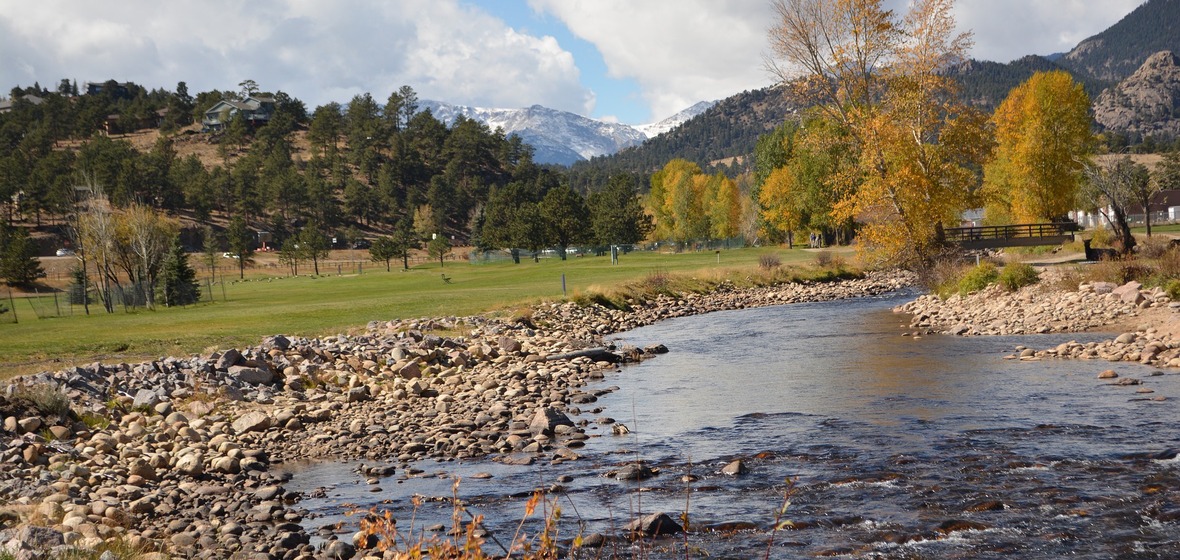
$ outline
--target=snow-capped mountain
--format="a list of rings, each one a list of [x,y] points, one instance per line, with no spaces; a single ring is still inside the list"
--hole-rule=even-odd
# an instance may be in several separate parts
[[[603,122],[565,111],[556,110],[537,105],[520,109],[496,109],[456,105],[430,100],[424,100],[419,103],[420,110],[430,109],[435,118],[450,127],[459,115],[484,123],[491,129],[501,128],[508,134],[517,134],[525,142],[535,147],[534,162],[567,165],[594,157],[612,154],[628,147],[640,144],[649,138],[669,130],[712,106],[716,102],[702,102],[657,123],[635,127],[624,124]]]
[[[521,109],[497,109],[462,106],[427,100],[420,102],[420,109],[430,109],[435,118],[450,126],[459,115],[484,123],[491,129],[501,128],[508,134],[515,133],[535,149],[534,160],[540,163],[554,163],[566,165],[597,156],[612,154],[624,148],[642,143],[648,137],[629,125],[602,122],[568,112],[551,109],[538,105]]]
[[[638,125],[633,126],[638,130],[644,133],[649,139],[669,131],[716,105],[718,101],[701,101],[688,108],[681,111],[669,117],[654,123]]]

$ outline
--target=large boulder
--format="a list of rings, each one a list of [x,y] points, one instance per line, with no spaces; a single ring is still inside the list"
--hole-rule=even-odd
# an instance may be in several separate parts
[[[675,521],[664,512],[657,512],[632,521],[626,527],[627,532],[634,535],[651,536],[671,535],[684,532],[684,529]]]
[[[654,477],[657,473],[648,466],[642,464],[630,463],[611,473],[607,473],[618,480],[623,480],[634,481],[643,480]]]
[[[140,389],[135,394],[132,405],[133,409],[152,408],[161,402],[160,396],[156,391],[149,389]]]
[[[198,477],[202,475],[204,471],[204,461],[203,456],[199,453],[190,453],[183,456],[177,461],[176,470],[182,474],[190,476]]]
[[[235,349],[229,349],[219,357],[215,365],[216,369],[221,370],[226,370],[231,366],[236,365],[242,358],[241,353]]]
[[[273,382],[275,377],[273,372],[269,368],[242,366],[232,366],[227,369],[230,376],[244,383],[254,385],[269,384]]]
[[[256,431],[264,431],[273,426],[273,420],[267,413],[260,411],[254,411],[245,414],[234,421],[232,426],[236,433],[241,434]]]
[[[738,459],[731,462],[722,468],[722,473],[731,476],[736,476],[746,474],[749,472],[748,468],[742,460]]]
[[[1111,293],[1121,301],[1126,303],[1137,304],[1143,301],[1145,297],[1140,293],[1141,283],[1132,281],[1114,289]]]
[[[538,409],[530,423],[529,428],[531,432],[535,435],[543,434],[552,437],[557,426],[561,425],[570,426],[575,426],[570,418],[562,412],[552,408],[547,407]]]
[[[509,337],[501,337],[498,341],[498,345],[506,354],[513,354],[519,352],[522,348],[521,342]]]
[[[64,544],[64,536],[62,532],[55,529],[44,527],[25,525],[16,531],[15,540],[21,544],[21,548],[39,551],[47,551],[53,548]]]
[[[421,368],[417,361],[412,360],[400,366],[395,366],[397,375],[405,379],[413,379],[420,378],[422,374]]]

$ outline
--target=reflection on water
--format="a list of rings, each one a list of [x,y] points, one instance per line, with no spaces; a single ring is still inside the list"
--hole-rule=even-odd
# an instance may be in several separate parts
[[[1180,557],[1180,471],[1168,448],[1180,446],[1176,400],[1152,401],[1150,397],[1180,398],[1180,375],[1157,375],[1136,364],[1116,364],[1119,374],[1141,378],[1150,394],[1098,382],[1096,373],[1112,364],[1080,361],[1021,362],[1002,359],[1017,344],[1045,347],[1089,335],[991,338],[902,337],[903,320],[888,310],[899,301],[896,297],[733,311],[673,320],[620,335],[620,342],[638,345],[663,342],[672,352],[608,377],[604,384],[621,387],[595,404],[635,431],[630,436],[612,437],[608,426],[589,425],[584,459],[568,464],[515,467],[485,462],[418,465],[428,476],[384,480],[378,493],[341,465],[319,465],[295,478],[296,491],[334,483],[324,499],[303,504],[327,515],[340,510],[340,502],[386,506],[407,515],[410,495],[449,496],[451,475],[464,477],[460,492],[498,533],[512,535],[524,504],[520,495],[566,476],[565,519],[582,519],[587,531],[605,531],[626,522],[637,510],[682,512],[688,499],[695,524],[748,520],[767,527],[788,477],[798,476],[800,489],[789,514],[802,528],[780,536],[773,557],[788,558],[840,553],[858,557],[935,558],[1037,557]],[[692,534],[692,545],[715,556],[764,556],[765,531],[728,536]],[[599,476],[618,464],[640,458],[663,469],[659,476],[643,483],[645,490]],[[418,512],[422,524],[447,521],[449,506],[431,503]],[[733,458],[747,459],[752,473],[736,478],[719,475],[720,467]],[[946,524],[958,521],[970,530],[949,530]],[[679,481],[687,473],[699,478],[689,485]],[[481,470],[494,476],[488,480],[471,478]]]

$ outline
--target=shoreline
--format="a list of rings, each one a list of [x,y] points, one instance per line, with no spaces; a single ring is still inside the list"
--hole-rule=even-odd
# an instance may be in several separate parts
[[[282,488],[286,479],[272,468],[299,459],[377,460],[401,465],[376,474],[387,476],[411,461],[523,455],[527,460],[573,461],[587,435],[565,415],[571,408],[592,407],[597,396],[580,390],[621,363],[635,362],[667,350],[610,347],[603,337],[666,319],[724,310],[871,296],[913,285],[913,275],[877,272],[863,279],[782,285],[741,290],[725,285],[710,293],[660,296],[627,312],[570,303],[542,304],[512,319],[454,317],[369,323],[363,334],[312,339],[269,336],[256,346],[199,357],[162,359],[138,364],[96,364],[13,379],[0,404],[4,423],[0,459],[13,467],[0,474],[0,544],[15,552],[29,550],[31,557],[74,549],[92,550],[114,541],[144,553],[140,558],[166,558],[173,550],[186,557],[217,558],[254,551],[252,558],[318,558],[357,552],[348,541],[329,541],[320,551],[311,546],[298,495]],[[48,391],[62,387],[68,402]],[[468,331],[462,336],[431,334]]]
[[[929,293],[893,309],[897,313],[909,313],[912,317],[907,335],[941,334],[959,336],[1025,335],[1054,333],[1106,332],[1112,335],[1108,340],[1083,344],[1071,341],[1048,349],[1016,348],[1018,353],[1009,357],[1027,360],[1054,358],[1087,360],[1096,359],[1114,362],[1131,361],[1158,368],[1180,368],[1180,302],[1173,302],[1161,288],[1144,289],[1140,283],[1132,281],[1121,285],[1105,282],[1080,282],[1074,290],[1061,289],[1057,270],[1042,270],[1043,281],[1009,293],[995,284],[967,296],[953,295],[944,301]]]

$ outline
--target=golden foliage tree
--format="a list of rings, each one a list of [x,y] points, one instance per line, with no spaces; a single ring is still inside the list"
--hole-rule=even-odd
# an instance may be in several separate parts
[[[1007,215],[1012,220],[1025,223],[1059,219],[1073,209],[1085,162],[1094,145],[1089,113],[1090,101],[1082,86],[1065,71],[1038,72],[1012,91],[997,109],[993,117],[997,147],[995,159],[985,166],[985,189],[989,211]],[[989,221],[999,221],[994,217],[989,217]]]
[[[721,173],[709,176],[706,186],[706,205],[710,236],[716,239],[725,239],[736,237],[740,232],[743,206],[739,189],[736,183]]]
[[[696,222],[704,220],[701,202],[694,179],[702,173],[698,165],[683,159],[678,158],[670,161],[659,171],[652,175],[650,183],[651,187],[647,200],[647,207],[654,219],[657,237],[682,242],[689,240],[699,227]]]
[[[786,233],[788,245],[793,248],[793,235],[802,225],[802,213],[798,205],[798,186],[795,180],[795,175],[790,168],[784,166],[772,170],[764,182],[758,194],[764,222],[771,227]]]
[[[953,0],[916,0],[903,18],[883,8],[881,0],[773,0],[778,19],[770,31],[770,44],[778,59],[768,61],[768,68],[847,132],[855,164],[836,173],[831,186],[845,193],[832,212],[837,220],[853,218],[862,224],[860,236],[862,252],[871,265],[927,265],[937,250],[940,224],[954,222],[973,196],[977,180],[972,169],[987,159],[994,144],[985,116],[955,100],[953,82],[939,71],[963,57],[970,44],[970,34],[954,34]]]
[[[683,243],[695,240],[711,239],[724,239],[737,236],[742,230],[744,201],[742,192],[735,182],[721,173],[706,176],[697,164],[679,158],[671,160],[651,177],[651,189],[645,201],[647,209],[655,221],[655,237]]]

